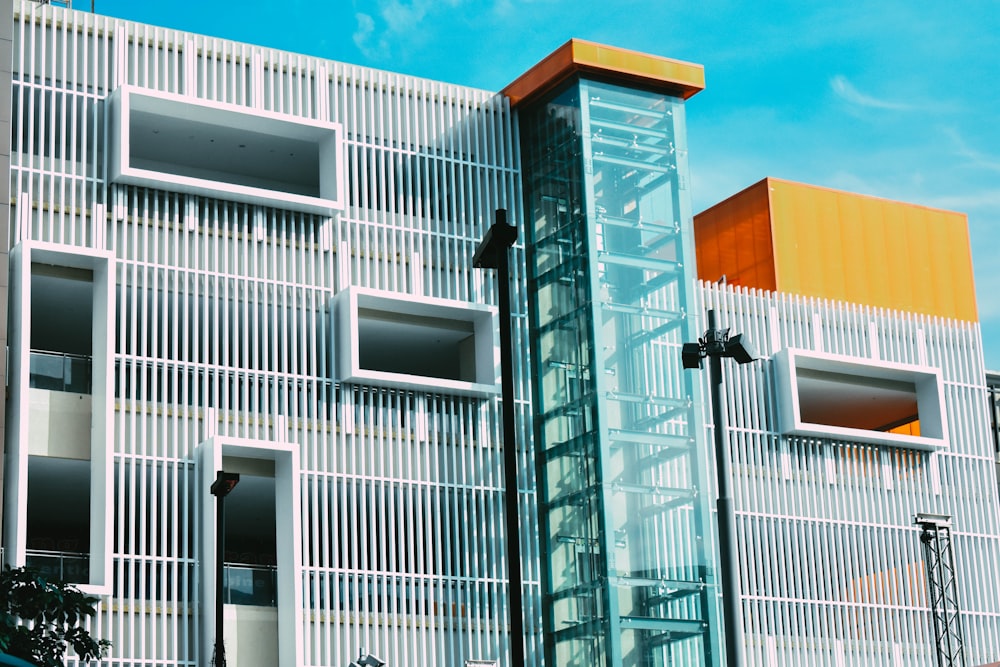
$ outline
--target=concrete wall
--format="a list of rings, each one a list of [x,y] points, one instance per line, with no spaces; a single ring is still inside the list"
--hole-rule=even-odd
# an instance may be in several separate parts
[[[30,389],[29,394],[29,418],[33,428],[29,432],[29,455],[53,456],[72,459],[89,460],[91,456],[91,408],[92,400],[90,395],[35,389]]]
[[[227,663],[244,667],[273,667],[279,664],[278,653],[278,612],[277,608],[248,606],[224,605],[224,626]]]

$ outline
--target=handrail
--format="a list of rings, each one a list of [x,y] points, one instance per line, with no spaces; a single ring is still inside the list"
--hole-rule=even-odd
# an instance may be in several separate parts
[[[26,549],[25,553],[27,565],[36,569],[45,574],[53,574],[61,581],[72,583],[86,583],[89,579],[89,565],[90,557],[88,553],[35,549]],[[57,563],[56,567],[53,561]]]
[[[276,607],[277,603],[278,590],[277,585],[277,567],[272,565],[256,565],[225,562],[224,567],[224,603],[229,604]]]
[[[92,360],[90,356],[43,350],[31,349],[29,359],[29,387],[57,391],[87,394],[91,392]]]

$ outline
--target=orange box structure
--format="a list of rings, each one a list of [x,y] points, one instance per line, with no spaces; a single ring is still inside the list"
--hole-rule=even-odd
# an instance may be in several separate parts
[[[705,88],[704,68],[700,65],[576,39],[571,39],[558,49],[506,87],[502,93],[510,99],[512,107],[517,107],[541,96],[575,74],[592,75],[611,78],[622,83],[628,82],[688,99]]]
[[[771,178],[766,178],[694,217],[699,278],[710,282],[724,278],[731,284],[978,322],[967,217],[963,214]]]

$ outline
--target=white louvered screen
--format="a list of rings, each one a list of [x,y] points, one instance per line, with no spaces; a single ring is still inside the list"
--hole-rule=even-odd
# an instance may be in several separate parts
[[[28,239],[81,247],[104,246],[116,257],[114,508],[113,595],[103,603],[93,630],[115,642],[108,664],[199,665],[199,507],[213,499],[195,483],[196,447],[211,436],[293,443],[299,447],[302,517],[279,517],[279,521],[301,521],[304,607],[299,630],[306,665],[346,664],[362,646],[394,665],[462,664],[465,659],[507,659],[507,636],[499,399],[336,385],[330,374],[328,309],[333,295],[352,284],[390,292],[496,305],[495,277],[471,268],[472,255],[496,208],[505,207],[519,221],[521,202],[514,122],[506,99],[490,93],[26,2],[15,7],[12,178],[16,211],[9,244]],[[347,208],[336,218],[106,182],[105,99],[121,84],[344,125]],[[521,480],[529,654],[540,664],[538,578],[530,449],[526,314],[519,306],[515,315]],[[523,248],[515,248],[515,303],[524,303]]]

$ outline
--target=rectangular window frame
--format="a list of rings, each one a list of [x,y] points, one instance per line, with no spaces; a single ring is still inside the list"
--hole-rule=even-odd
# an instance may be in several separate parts
[[[90,476],[90,509],[89,582],[78,586],[83,592],[94,595],[110,594],[112,590],[112,571],[113,459],[114,406],[113,383],[114,337],[113,323],[115,278],[113,252],[46,242],[24,240],[11,250],[10,320],[21,324],[12,329],[9,347],[8,464],[5,468],[4,491],[4,523],[5,563],[14,566],[25,564],[27,543],[27,514],[28,458],[31,453],[32,430],[40,427],[30,419],[30,399],[31,266],[33,262],[93,271],[91,422],[89,444]]]
[[[876,444],[927,451],[937,451],[948,447],[948,432],[944,403],[944,390],[941,370],[930,366],[905,364],[790,348],[785,348],[773,356],[778,403],[779,429],[782,434]],[[887,381],[914,385],[921,436],[848,427],[803,421],[799,392],[800,370],[814,371],[858,378],[857,386],[862,387],[868,382]]]
[[[340,292],[334,297],[331,309],[333,338],[331,342],[335,379],[339,382],[439,393],[475,396],[491,396],[498,393],[499,351],[497,312],[494,307],[467,302],[387,292],[354,286]],[[470,328],[474,340],[471,355],[474,368],[472,380],[465,380],[372,369],[364,366],[361,359],[360,340],[361,318],[365,311],[376,311],[385,316],[398,314],[401,322],[415,318],[462,324]]]
[[[344,209],[344,166],[343,129],[340,123],[320,121],[243,106],[217,102],[124,85],[115,90],[109,97],[109,181],[120,183],[330,216]],[[152,169],[148,159],[138,157],[133,148],[133,127],[141,118],[156,119],[182,142],[190,127],[192,133],[214,127],[230,135],[233,131],[246,133],[247,143],[264,144],[261,150],[285,151],[305,145],[318,153],[318,196],[311,196],[273,187],[256,186],[198,176],[194,164],[176,164],[164,162],[162,170]],[[233,163],[242,163],[240,146],[219,143],[211,148],[210,154],[228,156]],[[245,174],[239,180],[262,180]],[[274,174],[271,179],[277,187],[280,174]],[[206,150],[209,145],[194,144]]]

